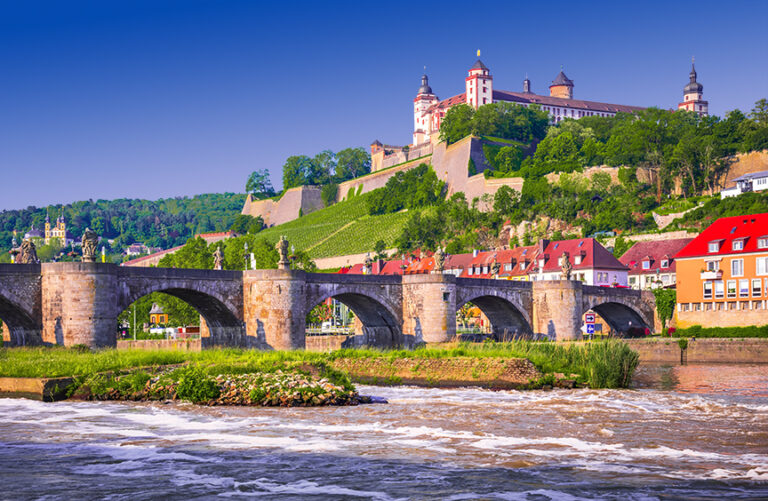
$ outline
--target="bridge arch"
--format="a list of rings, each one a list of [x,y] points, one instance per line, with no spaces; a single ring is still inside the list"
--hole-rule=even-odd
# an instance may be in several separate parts
[[[456,307],[457,313],[466,303],[471,303],[477,306],[488,319],[491,325],[493,339],[506,340],[519,336],[530,336],[533,332],[530,316],[515,294],[492,294],[470,291],[457,294]]]
[[[353,285],[318,285],[314,287],[309,287],[304,315],[308,315],[313,308],[330,298],[340,302],[348,307],[355,315],[361,323],[359,335],[355,335],[354,346],[372,346],[386,348],[400,346],[404,344],[399,311],[392,302],[392,298],[384,294],[377,293],[374,288],[363,290]]]
[[[628,332],[630,328],[647,328],[653,331],[654,327],[654,320],[653,311],[644,311],[647,310],[639,299],[634,298],[593,296],[588,298],[585,294],[582,315],[590,310],[594,311],[608,323],[615,332],[622,333]]]
[[[231,298],[203,282],[195,280],[145,280],[138,284],[125,283],[118,303],[117,314],[125,310],[134,302],[143,297],[156,292],[163,293],[182,300],[196,310],[204,320],[210,335],[202,339],[204,347],[213,346],[243,346],[245,342],[245,327],[242,318],[242,306],[236,303],[236,298]]]
[[[35,345],[41,343],[41,336],[42,326],[40,321],[36,319],[22,307],[0,294],[0,319],[3,323],[3,333],[7,333],[7,343],[11,346],[18,346]]]
[[[41,285],[40,270],[40,264],[0,264],[0,319],[3,323],[3,332],[7,340],[7,344],[14,346],[37,345],[42,343]]]

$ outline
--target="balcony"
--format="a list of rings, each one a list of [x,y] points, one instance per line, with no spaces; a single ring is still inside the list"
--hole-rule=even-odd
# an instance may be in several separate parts
[[[723,274],[723,270],[717,270],[715,271],[702,271],[700,275],[701,279],[704,280],[717,280],[722,279]]]

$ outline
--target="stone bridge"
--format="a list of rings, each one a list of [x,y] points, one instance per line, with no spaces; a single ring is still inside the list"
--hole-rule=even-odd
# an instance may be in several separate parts
[[[347,305],[363,324],[359,344],[388,347],[449,341],[456,336],[455,314],[465,303],[472,302],[486,314],[497,337],[536,334],[559,340],[580,339],[582,315],[592,308],[617,331],[625,331],[632,326],[646,326],[653,329],[655,305],[653,294],[634,290],[585,286],[576,281],[552,281],[524,282],[462,278],[441,274],[396,276],[323,274],[286,270],[227,271],[159,268],[131,268],[99,263],[47,263],[40,265],[0,264],[0,318],[6,325],[11,345],[39,344],[112,346],[116,344],[117,318],[133,301],[153,292],[163,292],[184,300],[196,309],[205,320],[210,334],[204,338],[204,346],[234,346],[264,349],[292,349],[305,347],[305,319],[310,310],[328,298],[333,298]]]

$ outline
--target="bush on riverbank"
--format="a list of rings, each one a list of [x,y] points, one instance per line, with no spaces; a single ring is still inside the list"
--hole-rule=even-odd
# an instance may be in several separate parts
[[[155,371],[139,369],[127,374],[98,374],[77,378],[76,385],[72,390],[73,398],[88,400],[120,400],[141,401],[164,400],[185,400],[196,404],[215,405],[290,406],[355,405],[368,401],[366,397],[360,397],[345,375],[340,377],[338,383],[310,374],[324,372],[323,368],[308,370],[306,366],[294,364],[290,368],[266,372],[231,374],[221,373],[217,368],[194,365]],[[339,375],[333,371],[329,372],[333,375]]]
[[[669,329],[669,335],[673,337],[683,337],[688,338],[692,337],[701,338],[768,338],[768,325],[758,326],[730,327],[724,327],[704,328],[698,325],[695,325],[688,328],[680,329]]]

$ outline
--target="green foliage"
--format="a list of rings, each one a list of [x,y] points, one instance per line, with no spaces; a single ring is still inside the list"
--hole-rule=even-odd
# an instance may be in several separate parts
[[[125,246],[139,241],[150,247],[170,248],[181,245],[198,233],[226,231],[231,227],[242,208],[245,198],[245,194],[222,193],[163,199],[153,201],[130,199],[83,201],[65,205],[52,205],[45,207],[31,207],[21,210],[8,210],[0,212],[0,254],[6,255],[11,245],[12,233],[15,228],[21,236],[27,232],[32,224],[37,228],[43,228],[46,214],[50,214],[52,220],[62,214],[67,222],[67,230],[79,238],[87,227],[94,229],[103,239],[99,246],[105,246],[108,253],[119,257]],[[106,239],[115,239],[111,247]],[[42,251],[38,246],[38,257]]]
[[[152,307],[153,303],[157,303],[169,317],[166,327],[199,326],[199,313],[185,301],[165,293],[155,292],[142,297],[130,305],[118,315],[118,326],[128,326],[126,333],[129,337],[134,337],[134,309],[135,307],[136,333],[136,339],[164,339],[164,335],[153,335],[143,332],[143,324],[148,323],[150,318],[149,313]]]
[[[283,166],[283,174],[282,178],[283,184],[283,189],[286,190],[307,184],[313,184],[314,179],[311,177],[315,171],[315,169],[310,158],[305,155],[291,156],[290,155]]]
[[[407,171],[402,171],[389,178],[384,188],[371,191],[368,200],[368,211],[370,215],[391,213],[406,209],[412,209],[424,207],[440,202],[443,196],[444,183],[438,179],[434,171],[426,164],[421,164],[416,167]]]
[[[451,144],[456,142],[471,134],[472,130],[472,119],[475,113],[474,108],[465,103],[450,107],[447,111],[441,122],[440,129],[440,140]]]
[[[678,328],[671,332],[672,337],[693,338],[768,338],[768,324],[760,326],[726,327],[706,328],[696,325],[683,329]]]
[[[257,170],[251,173],[246,183],[245,190],[257,199],[266,198],[275,196],[275,191],[272,185],[269,175],[269,172],[266,168],[261,170]]]
[[[345,180],[353,179],[364,175],[370,172],[371,166],[371,161],[370,154],[364,149],[359,147],[357,148],[349,148],[339,151],[336,155],[336,167],[334,175],[335,182],[341,182]]]
[[[634,244],[633,240],[626,239],[620,235],[615,238],[613,251],[613,255],[618,258],[625,254]]]
[[[238,234],[255,234],[261,231],[264,227],[263,217],[259,216],[255,217],[248,215],[242,214],[238,215],[229,230]]]
[[[283,183],[284,189],[305,185],[322,185],[330,183],[338,183],[364,175],[370,171],[371,163],[370,154],[362,148],[347,148],[334,154],[331,150],[321,151],[312,158],[305,155],[293,156],[289,157],[283,167]]]
[[[494,211],[502,215],[508,215],[513,213],[519,204],[520,198],[520,193],[507,186],[501,186],[494,195],[494,202],[493,207]]]
[[[338,184],[334,183],[330,183],[323,186],[321,190],[321,198],[325,207],[329,207],[335,203],[337,198],[338,190]]]
[[[678,344],[680,349],[684,351],[685,350],[687,349],[688,345],[688,340],[683,338],[679,339],[678,340]]]
[[[476,111],[470,106],[466,104],[460,104],[449,108],[441,123],[440,132],[440,139],[450,144],[456,142],[470,134],[480,136],[489,136],[505,140],[513,140],[528,143],[541,139],[545,136],[549,119],[548,115],[537,106],[526,107],[507,102],[499,102],[480,106]]]
[[[667,321],[673,318],[676,301],[676,290],[672,289],[657,288],[653,290],[656,301],[656,305],[657,313],[662,323],[662,328],[666,327]]]
[[[178,380],[178,384],[176,392],[179,398],[190,401],[194,403],[203,403],[218,398],[220,394],[220,390],[211,376],[206,373],[199,367],[185,367],[174,371],[173,377]]]
[[[686,228],[693,229],[702,229],[708,226],[717,218],[764,213],[768,212],[768,192],[753,192],[741,194],[737,197],[731,197],[723,199],[716,197],[711,198],[698,208],[687,213],[668,226],[669,230]]]
[[[473,176],[477,174],[477,171],[476,166],[474,160],[470,157],[468,161],[468,176]]]

